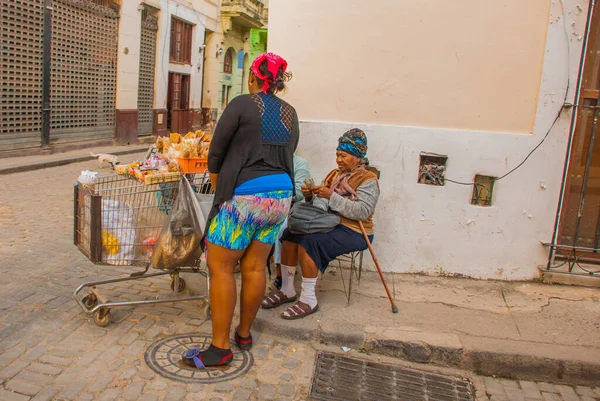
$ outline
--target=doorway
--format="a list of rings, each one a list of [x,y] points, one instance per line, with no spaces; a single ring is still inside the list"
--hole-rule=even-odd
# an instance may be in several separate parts
[[[190,84],[190,75],[171,72],[169,72],[168,85],[167,108],[167,127],[170,132],[176,132],[185,135],[191,128],[191,122],[189,106]]]

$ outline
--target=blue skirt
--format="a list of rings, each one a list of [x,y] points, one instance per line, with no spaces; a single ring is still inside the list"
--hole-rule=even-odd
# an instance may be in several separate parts
[[[330,262],[334,260],[339,256],[352,252],[364,250],[368,248],[367,244],[362,234],[342,225],[339,225],[331,231],[326,233],[306,234],[292,234],[287,228],[283,233],[280,240],[295,243],[303,247],[321,272],[325,271]],[[374,235],[369,235],[369,240],[373,243]]]

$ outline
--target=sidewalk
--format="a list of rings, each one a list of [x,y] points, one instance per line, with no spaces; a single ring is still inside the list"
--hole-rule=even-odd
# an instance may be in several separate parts
[[[395,274],[385,275],[400,312],[394,315],[378,275],[372,272],[365,273],[359,285],[355,285],[350,306],[347,305],[339,270],[330,268],[323,278],[318,281],[317,294],[319,301],[319,311],[304,319],[288,321],[278,317],[284,308],[260,311],[255,324],[258,330],[271,334],[283,335],[297,339],[318,341],[322,343],[359,349],[363,352],[381,354],[418,362],[471,370],[478,374],[522,379],[585,384],[600,383],[600,293],[599,289],[536,283],[490,281]],[[299,292],[301,281],[297,279],[296,286]],[[344,272],[347,286],[348,271]]]
[[[39,155],[18,157],[0,158],[0,175],[12,174],[13,173],[37,170],[45,168],[54,167],[96,159],[89,152],[96,154],[105,153],[116,155],[125,155],[147,151],[149,144],[138,144],[140,145],[120,146],[107,146],[88,148],[46,155]]]

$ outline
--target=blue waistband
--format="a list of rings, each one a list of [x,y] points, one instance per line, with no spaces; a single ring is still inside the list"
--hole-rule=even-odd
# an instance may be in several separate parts
[[[258,177],[245,182],[239,185],[234,191],[234,195],[250,195],[258,193],[286,190],[293,190],[294,187],[288,174],[284,173],[277,174]]]

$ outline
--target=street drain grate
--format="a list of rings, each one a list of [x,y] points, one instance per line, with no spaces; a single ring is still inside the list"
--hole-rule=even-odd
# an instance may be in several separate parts
[[[467,380],[459,378],[442,375],[380,363],[357,359],[335,354],[322,352],[317,355],[316,366],[312,385],[311,396],[314,400],[375,401],[400,400],[413,401],[473,401],[474,397],[472,386]]]
[[[231,345],[234,356],[233,360],[229,368],[225,370],[200,370],[186,366],[181,363],[181,355],[189,349],[195,348],[204,349],[210,345],[211,341],[211,337],[200,334],[190,334],[186,335],[176,335],[157,340],[145,351],[145,360],[148,366],[154,371],[161,376],[176,381],[188,383],[197,383],[208,384],[231,380],[246,374],[252,366],[254,362],[251,352],[243,351],[236,347],[234,340],[231,340]]]

